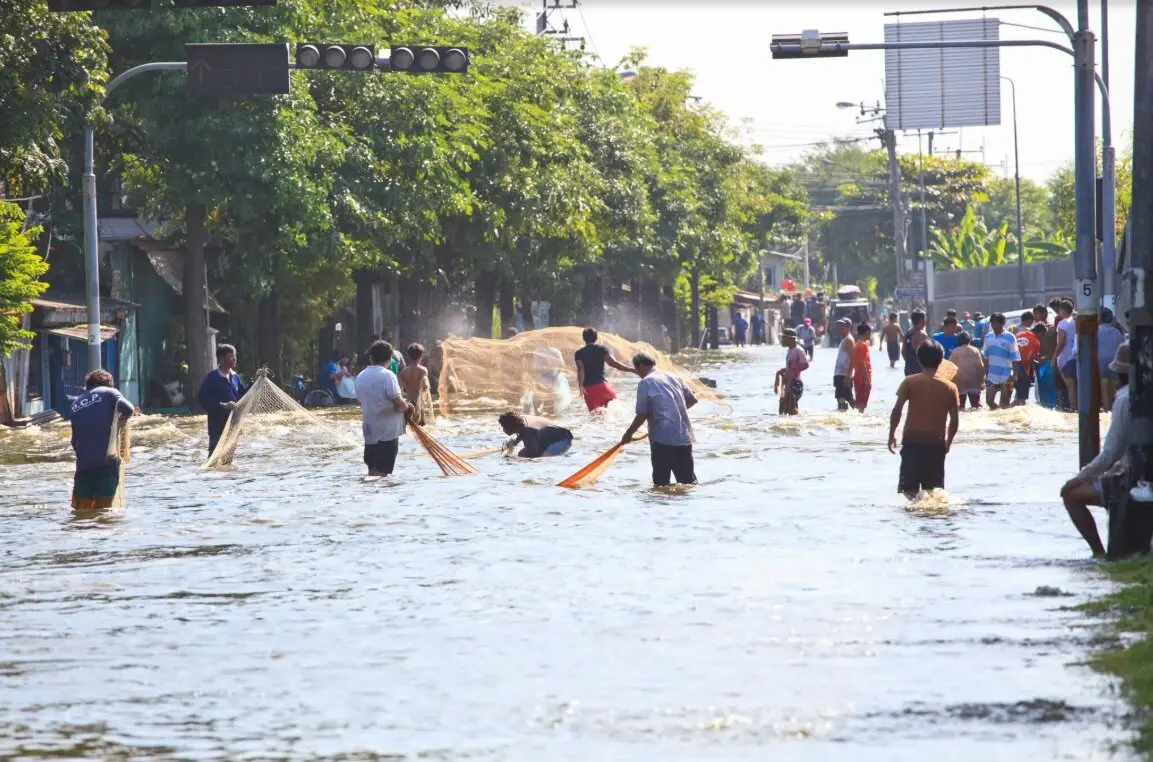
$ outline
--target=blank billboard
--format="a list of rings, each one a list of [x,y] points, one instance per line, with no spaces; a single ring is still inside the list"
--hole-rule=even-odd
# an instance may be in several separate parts
[[[959,48],[886,50],[886,127],[893,130],[932,129],[1000,124],[1000,86],[999,47],[984,48]],[[885,43],[915,42],[999,40],[999,20],[991,18],[981,19],[889,24],[885,25]]]

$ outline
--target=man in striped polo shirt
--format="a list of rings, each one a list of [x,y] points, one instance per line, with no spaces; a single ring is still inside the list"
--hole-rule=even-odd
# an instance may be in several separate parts
[[[1005,331],[1005,316],[1001,313],[994,313],[989,320],[991,333],[987,335],[981,352],[985,359],[987,388],[986,401],[989,410],[998,410],[997,393],[1000,392],[1000,407],[1009,408],[1012,403],[1011,394],[1014,371],[1014,363],[1022,361],[1015,335]]]

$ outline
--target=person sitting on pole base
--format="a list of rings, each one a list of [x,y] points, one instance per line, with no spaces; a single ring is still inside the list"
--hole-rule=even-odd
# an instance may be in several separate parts
[[[1118,376],[1118,388],[1114,401],[1110,426],[1099,454],[1062,487],[1060,494],[1071,520],[1096,557],[1104,557],[1105,551],[1095,521],[1088,508],[1091,504],[1112,510],[1134,483],[1127,446],[1130,408],[1128,381],[1130,370],[1130,345],[1126,342],[1119,346],[1109,368]]]

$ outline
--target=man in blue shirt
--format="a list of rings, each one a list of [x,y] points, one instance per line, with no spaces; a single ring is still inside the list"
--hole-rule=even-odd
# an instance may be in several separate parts
[[[235,347],[229,344],[219,344],[216,351],[218,367],[208,373],[202,382],[197,394],[197,400],[206,413],[209,441],[209,457],[215,449],[224,431],[232,410],[236,408],[238,402],[248,390],[234,370],[237,364],[237,355]],[[257,376],[262,377],[267,374],[267,368],[262,368],[257,371]]]
[[[697,403],[696,397],[677,377],[657,370],[654,358],[644,353],[638,353],[632,358],[635,371],[641,379],[637,388],[636,417],[621,439],[622,443],[630,442],[638,428],[647,421],[648,427],[654,486],[668,486],[673,476],[679,484],[696,484],[692,451],[693,433],[687,410]]]
[[[120,486],[120,457],[112,440],[115,417],[128,418],[134,413],[134,407],[113,386],[113,377],[106,371],[98,368],[85,376],[85,391],[71,403],[70,415],[72,430],[71,444],[76,454],[76,468],[72,498],[72,508],[79,510],[102,509],[112,506]]]
[[[975,321],[972,336],[971,345],[978,349],[982,349],[986,335],[991,331],[989,322],[979,310],[973,314]]]
[[[957,330],[958,322],[956,316],[947,316],[943,322],[943,330],[934,334],[932,337],[934,341],[941,345],[944,351],[944,358],[949,359],[950,355],[957,345]]]
[[[334,403],[338,401],[338,386],[343,374],[341,370],[339,362],[341,358],[341,354],[337,351],[333,351],[328,362],[323,366],[322,370],[320,386],[331,395]]]

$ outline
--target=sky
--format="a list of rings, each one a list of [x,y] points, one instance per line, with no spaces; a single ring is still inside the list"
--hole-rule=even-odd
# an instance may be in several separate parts
[[[573,34],[586,37],[586,49],[612,69],[633,46],[645,47],[649,64],[691,70],[697,75],[694,93],[724,112],[735,125],[748,129],[748,141],[762,144],[767,163],[782,165],[798,158],[815,143],[835,137],[870,137],[878,124],[857,124],[860,111],[835,108],[838,101],[884,105],[885,52],[854,51],[846,58],[772,61],[768,45],[773,34],[797,34],[806,29],[847,33],[851,42],[883,42],[885,24],[898,22],[883,13],[994,3],[934,0],[895,0],[887,4],[825,0],[665,0],[580,0],[577,10],[552,11],[551,22],[559,26],[567,18]],[[1057,50],[1034,48],[1000,48],[1000,73],[1016,81],[1021,176],[1041,182],[1073,159],[1074,139],[1072,58]],[[1133,117],[1135,0],[1114,0],[1109,7],[1109,72],[1113,119],[1113,142],[1119,152],[1130,143]],[[934,138],[934,152],[963,150],[965,158],[986,163],[996,175],[1012,177],[1014,165],[1010,84],[1002,82],[1001,125],[947,130]],[[1043,39],[1065,44],[1064,34],[1051,20],[1036,10],[986,11],[986,17],[1031,28],[1001,25],[1000,39]],[[901,17],[901,23],[982,17],[981,11]],[[1076,3],[1053,1],[1050,5],[1077,25]],[[900,151],[917,152],[917,134],[898,134]],[[1100,36],[1100,2],[1090,4],[1090,28]],[[511,2],[535,14],[546,0]],[[1100,104],[1098,100],[1096,134],[1101,135]],[[1098,44],[1097,63],[1101,72],[1101,48]],[[880,147],[875,139],[864,144]]]

